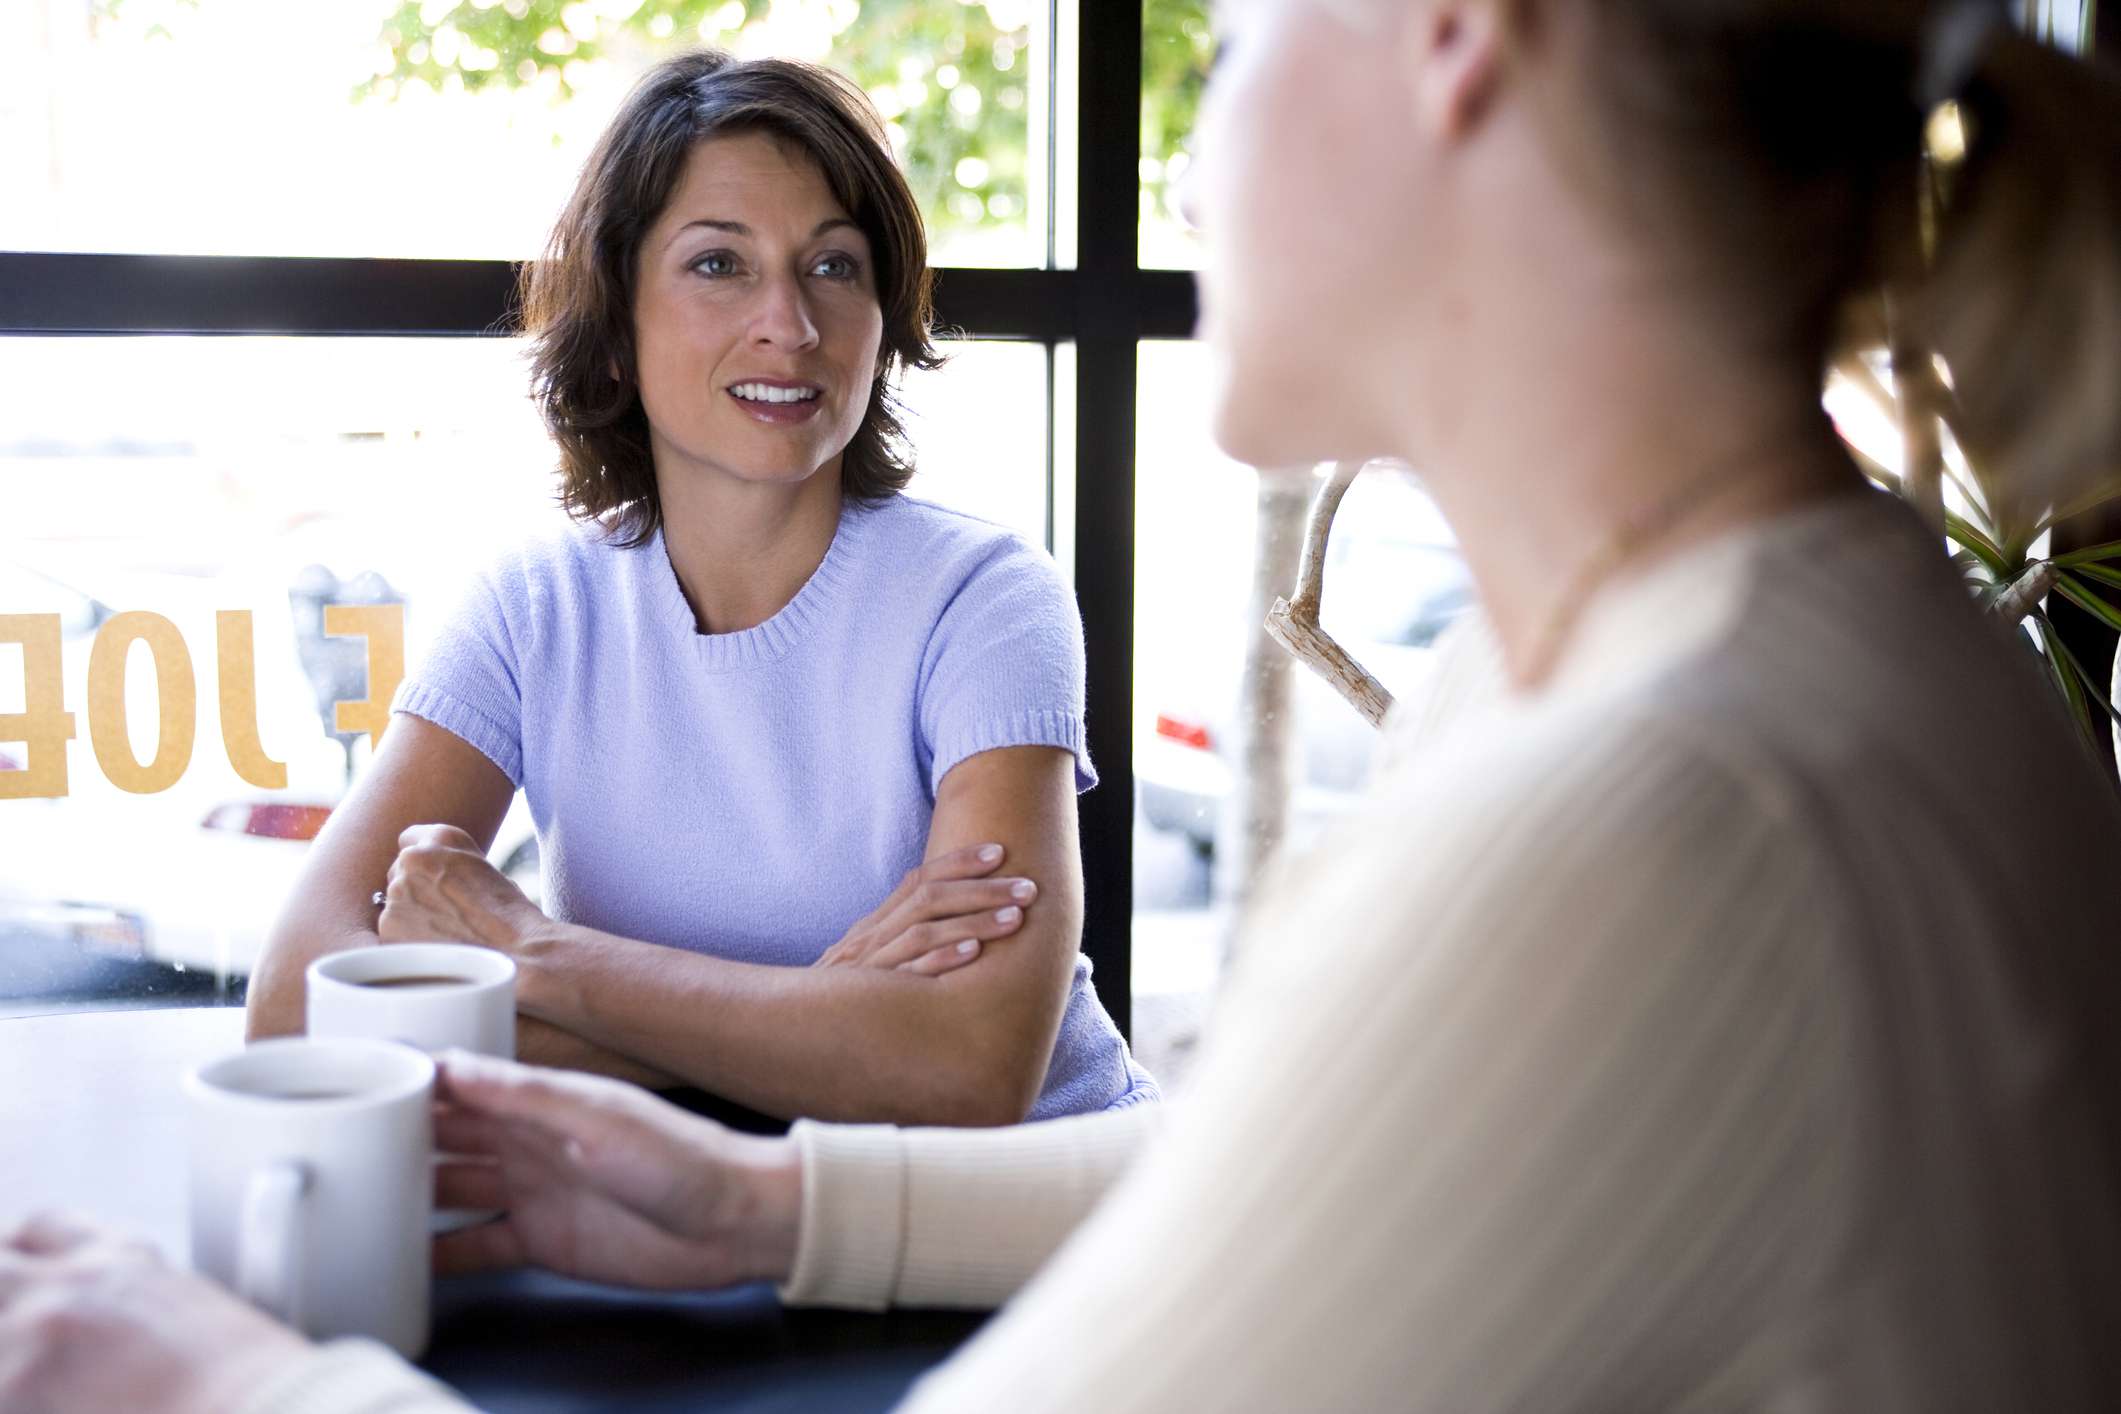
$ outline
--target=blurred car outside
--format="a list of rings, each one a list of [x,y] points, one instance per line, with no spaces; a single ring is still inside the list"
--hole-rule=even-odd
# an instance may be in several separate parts
[[[1336,519],[1327,559],[1321,626],[1401,701],[1419,692],[1432,668],[1436,638],[1474,604],[1474,591],[1460,554],[1424,496],[1403,478],[1365,476],[1351,490]],[[1173,635],[1153,650],[1155,665],[1144,673],[1135,737],[1135,769],[1142,813],[1152,829],[1185,837],[1204,857],[1213,853],[1221,810],[1234,785],[1243,642],[1240,634]],[[1314,838],[1325,823],[1351,806],[1368,784],[1377,753],[1379,733],[1318,674],[1295,663],[1292,700],[1297,761],[1288,838],[1298,847]]]

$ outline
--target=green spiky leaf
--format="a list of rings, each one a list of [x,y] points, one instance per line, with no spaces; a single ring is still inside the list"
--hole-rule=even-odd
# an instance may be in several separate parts
[[[2116,632],[2121,632],[2121,608],[2117,608],[2094,591],[2090,586],[2065,572],[2056,581],[2055,589],[2075,605],[2098,618]]]

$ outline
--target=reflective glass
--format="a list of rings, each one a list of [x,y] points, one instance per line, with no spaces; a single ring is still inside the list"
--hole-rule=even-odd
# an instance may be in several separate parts
[[[1188,1025],[1218,976],[1230,931],[1274,847],[1301,851],[1367,788],[1379,734],[1327,684],[1266,638],[1261,624],[1275,597],[1292,597],[1309,505],[1322,479],[1312,467],[1262,473],[1229,460],[1208,439],[1214,392],[1211,360],[1198,342],[1150,342],[1141,346],[1137,477],[1135,751],[1136,780],[1134,978],[1138,1024],[1150,1032]],[[1452,537],[1417,482],[1403,470],[1377,464],[1363,471],[1343,501],[1328,548],[1322,626],[1395,695],[1418,694],[1433,663],[1436,637],[1471,605],[1470,587]],[[1247,689],[1248,651],[1283,678],[1280,700]],[[1258,776],[1263,739],[1283,763],[1282,785]]]
[[[1145,268],[1197,269],[1202,259],[1198,236],[1179,209],[1181,185],[1191,160],[1193,129],[1214,53],[1210,0],[1143,0],[1142,150],[1140,156],[1139,264]]]
[[[298,25],[286,0],[18,0],[0,9],[0,250],[527,259],[537,252],[595,139],[634,80],[656,61],[690,45],[821,61],[854,75],[878,105],[929,222],[933,264],[1027,266],[1043,263],[1047,7],[1027,0],[471,0],[303,0]]]
[[[0,947],[0,1013],[235,997],[318,827],[369,757],[367,737],[339,725],[339,704],[387,696],[388,639],[401,625],[405,661],[413,663],[473,573],[507,547],[562,522],[551,498],[551,448],[527,398],[521,345],[513,340],[0,339],[0,385],[11,399],[0,435]],[[1044,348],[985,342],[949,345],[950,363],[905,389],[921,468],[911,492],[1018,527],[1037,542],[1045,539]],[[519,800],[492,857],[534,890],[536,845]],[[72,736],[50,734],[53,710]]]

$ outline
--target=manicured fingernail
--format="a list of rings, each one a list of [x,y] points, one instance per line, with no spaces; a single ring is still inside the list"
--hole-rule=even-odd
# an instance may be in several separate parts
[[[1000,909],[995,916],[996,922],[1002,924],[1011,924],[1017,922],[1022,916],[1022,909],[1013,906]]]
[[[1002,858],[1003,850],[999,844],[988,844],[981,847],[978,852],[978,857],[981,862],[990,864],[997,862]]]
[[[1018,880],[1011,887],[1011,896],[1021,902],[1029,902],[1035,897],[1037,890],[1035,883],[1029,880]]]
[[[979,944],[977,940],[968,939],[959,943],[956,950],[959,954],[968,955],[977,951]]]

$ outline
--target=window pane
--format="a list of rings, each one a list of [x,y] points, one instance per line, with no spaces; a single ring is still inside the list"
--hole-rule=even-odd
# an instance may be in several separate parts
[[[0,249],[521,259],[536,254],[596,136],[633,80],[660,57],[700,44],[828,62],[856,76],[884,113],[930,224],[935,264],[1033,266],[1042,262],[1045,145],[1042,124],[1046,7],[1023,0],[729,0],[648,0],[643,4],[333,0],[303,4],[298,36],[283,0],[35,0],[0,12]]]
[[[1141,347],[1138,416],[1135,727],[1136,782],[1134,984],[1138,1045],[1173,1055],[1173,1032],[1195,1024],[1221,966],[1224,942],[1271,846],[1244,834],[1245,817],[1281,833],[1283,848],[1302,849],[1366,787],[1379,735],[1323,681],[1290,659],[1259,629],[1269,604],[1293,592],[1308,507],[1320,479],[1309,468],[1266,475],[1234,463],[1210,445],[1211,362],[1197,342],[1155,342]],[[1432,663],[1435,637],[1471,603],[1463,566],[1447,529],[1411,477],[1376,465],[1360,476],[1342,505],[1328,551],[1323,627],[1398,696],[1418,692]],[[1245,696],[1246,655],[1255,646],[1284,678],[1285,701],[1256,715]],[[1247,776],[1248,742],[1281,742],[1285,786]],[[1262,527],[1276,531],[1262,554]]]
[[[1142,130],[1139,261],[1143,268],[1198,269],[1201,255],[1197,235],[1178,210],[1179,185],[1191,157],[1191,143],[1198,107],[1213,56],[1209,0],[1143,0]]]
[[[940,371],[911,374],[904,389],[908,431],[917,455],[917,472],[909,493],[1015,528],[1035,544],[1050,547],[1046,461],[1047,397],[1047,349],[1040,344],[981,341],[943,344],[947,363]]]
[[[406,661],[414,663],[473,573],[507,547],[562,522],[551,498],[551,448],[527,398],[521,344],[505,339],[0,339],[0,382],[13,396],[0,456],[0,616],[36,615],[28,646],[0,640],[0,717],[58,700],[72,719],[72,739],[27,743],[0,724],[0,774],[65,768],[63,797],[0,788],[0,1015],[55,1008],[215,1001],[246,975],[316,829],[368,758],[366,737],[333,735],[334,703],[366,696],[369,639],[323,635],[323,604],[401,604]],[[950,364],[907,390],[921,468],[913,492],[1045,535],[1044,350],[1034,345],[952,344]],[[536,846],[519,799],[491,856],[535,890]],[[223,640],[227,612],[243,614],[254,668],[223,695],[223,667],[241,656],[243,633]],[[246,748],[285,767],[285,786],[254,785],[234,764]],[[90,667],[100,641],[112,654],[128,626],[149,628],[99,686]],[[140,610],[168,621],[164,628],[114,616]]]

